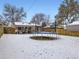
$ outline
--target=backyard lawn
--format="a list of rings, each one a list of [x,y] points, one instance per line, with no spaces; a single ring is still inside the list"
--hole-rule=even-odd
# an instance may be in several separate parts
[[[44,41],[40,40],[34,40],[29,37],[34,36],[34,34],[5,34],[1,37],[0,42],[0,59],[79,59],[79,37],[75,37],[67,36],[58,35],[57,37],[59,37],[59,39],[57,40],[42,40]],[[50,36],[54,36],[56,35],[47,35]],[[38,35],[39,37],[39,34],[35,34]],[[46,34],[43,35],[46,36]]]

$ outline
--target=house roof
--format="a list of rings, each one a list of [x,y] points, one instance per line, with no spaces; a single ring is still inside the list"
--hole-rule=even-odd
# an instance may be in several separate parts
[[[59,28],[67,29],[66,26],[67,25],[60,25],[56,27]]]
[[[79,21],[74,21],[74,22],[68,25],[67,26],[67,30],[72,31],[79,31]]]
[[[41,26],[41,25],[33,23],[28,24],[31,26]]]
[[[50,25],[48,25],[43,28],[50,28]]]
[[[24,22],[15,22],[15,24],[14,22],[15,26],[40,26],[40,25],[32,23],[28,24],[30,23]]]
[[[15,22],[14,24],[18,26],[25,26],[29,24],[25,22],[24,22]]]
[[[68,25],[79,25],[79,21],[75,21],[72,23]]]

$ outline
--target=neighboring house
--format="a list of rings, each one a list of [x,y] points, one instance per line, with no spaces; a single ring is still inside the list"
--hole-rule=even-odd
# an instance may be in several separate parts
[[[48,26],[42,27],[45,28],[51,28],[50,25],[46,25]]]
[[[37,32],[41,31],[41,26],[37,24],[29,23],[31,24],[24,22],[15,22],[14,25],[16,29],[15,32],[18,33],[28,33]]]
[[[60,25],[56,27],[59,28],[66,30],[68,28],[66,26],[68,25]]]
[[[74,21],[74,22],[69,24],[68,26],[67,24],[67,30],[72,31],[79,31],[79,21]]]
[[[43,30],[44,32],[55,32],[55,27],[53,27],[53,25],[47,25],[47,26],[43,27]],[[52,27],[51,26],[52,26]]]

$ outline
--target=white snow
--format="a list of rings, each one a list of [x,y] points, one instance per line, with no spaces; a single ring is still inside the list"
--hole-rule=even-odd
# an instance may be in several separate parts
[[[14,24],[17,26],[42,26],[37,24],[32,23],[28,24],[30,23],[24,22],[15,22]]]
[[[59,39],[57,40],[47,40],[49,41],[45,40],[47,41],[43,40],[44,41],[38,40],[34,40],[29,38],[29,37],[34,35],[30,34],[18,34],[20,35],[16,34],[17,35],[13,34],[5,34],[1,37],[0,42],[0,59],[79,59],[79,37],[75,37],[67,36],[58,35]]]
[[[79,25],[79,21],[73,21],[75,22],[68,24],[71,25]]]
[[[14,24],[17,26],[23,26],[30,25],[28,23],[24,22],[15,22]]]

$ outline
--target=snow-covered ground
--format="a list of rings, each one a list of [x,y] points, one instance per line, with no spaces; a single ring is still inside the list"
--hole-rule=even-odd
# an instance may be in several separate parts
[[[11,35],[13,34],[5,34],[1,37],[0,42],[0,59],[79,59],[79,37],[75,37],[65,36],[58,35],[59,39],[57,40],[47,40],[49,41],[45,40],[47,41],[43,40],[44,41],[38,40],[33,40],[28,37],[32,36],[32,34],[28,34],[30,35],[26,34],[22,35],[23,34],[16,35],[18,34],[14,35],[16,34]],[[51,34],[50,36],[52,36]]]

